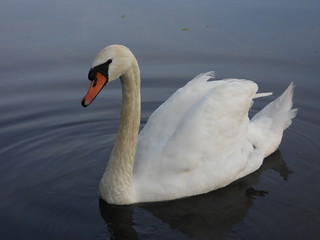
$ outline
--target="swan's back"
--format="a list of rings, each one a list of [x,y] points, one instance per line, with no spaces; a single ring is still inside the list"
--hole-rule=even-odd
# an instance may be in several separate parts
[[[152,114],[139,136],[133,175],[134,183],[137,194],[145,192],[143,201],[158,201],[165,196],[167,199],[171,199],[203,193],[225,186],[231,182],[255,170],[261,165],[263,157],[260,152],[255,150],[249,140],[248,133],[249,124],[248,113],[253,97],[256,93],[258,87],[253,81],[233,79],[215,81],[207,81],[213,77],[213,73],[207,73],[196,77],[175,93]]]

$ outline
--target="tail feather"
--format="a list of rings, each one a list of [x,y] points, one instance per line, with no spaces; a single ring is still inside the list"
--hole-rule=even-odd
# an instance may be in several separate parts
[[[273,94],[272,92],[268,92],[266,93],[257,93],[253,96],[253,100],[254,99],[262,97],[269,96]]]
[[[270,130],[276,131],[280,131],[285,129],[289,127],[292,123],[292,119],[296,116],[297,112],[297,109],[292,109],[293,104],[292,100],[294,87],[294,83],[292,81],[291,83],[281,96],[272,102],[270,103],[259,112],[252,118],[252,122],[259,119],[266,118],[272,119],[272,125],[270,126]]]
[[[292,101],[294,85],[295,84],[291,83],[281,96],[266,106],[251,119],[250,130],[250,137],[253,145],[255,145],[257,149],[260,149],[264,155],[266,157],[275,151],[278,147],[281,141],[283,135],[283,131],[291,125],[293,119],[297,113],[297,109],[292,109],[293,104]]]

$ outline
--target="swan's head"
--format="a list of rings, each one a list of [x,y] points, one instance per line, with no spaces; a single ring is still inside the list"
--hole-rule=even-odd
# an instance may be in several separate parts
[[[132,64],[135,60],[135,59],[132,53],[127,47],[119,45],[110,45],[99,52],[93,62],[90,70],[88,76],[88,78],[91,82],[89,89],[82,101],[82,106],[85,107],[89,105],[96,97],[102,89],[107,83],[112,81],[120,77],[126,73],[132,66]]]

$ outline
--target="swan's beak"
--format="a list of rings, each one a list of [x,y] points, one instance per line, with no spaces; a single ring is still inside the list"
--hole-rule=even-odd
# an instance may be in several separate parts
[[[91,81],[91,83],[89,89],[87,93],[84,97],[81,103],[83,107],[87,107],[96,97],[105,85],[107,84],[108,80],[105,76],[98,72],[97,73],[95,79]]]

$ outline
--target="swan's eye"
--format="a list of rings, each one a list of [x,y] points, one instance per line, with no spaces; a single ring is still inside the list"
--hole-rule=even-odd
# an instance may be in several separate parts
[[[101,73],[103,75],[107,78],[108,78],[108,70],[109,66],[112,62],[112,59],[109,59],[108,61],[104,63],[94,67],[95,68],[91,68],[88,74],[88,79],[91,81],[95,80],[95,79],[97,72]]]
[[[92,70],[94,69],[90,69],[89,73],[88,74],[88,79],[91,81],[93,81],[95,77],[95,71]]]

